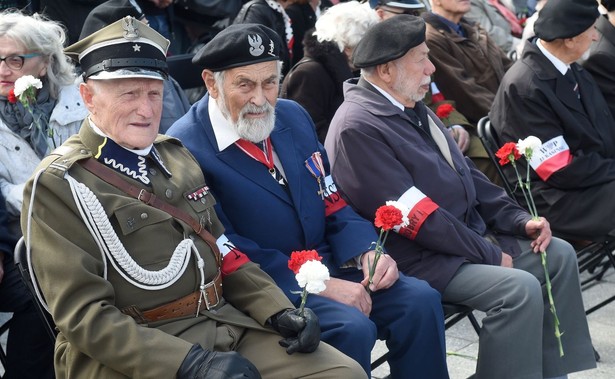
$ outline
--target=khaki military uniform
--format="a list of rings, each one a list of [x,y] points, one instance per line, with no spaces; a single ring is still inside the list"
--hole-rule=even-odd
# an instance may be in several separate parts
[[[32,263],[38,282],[59,331],[55,352],[55,365],[57,378],[173,378],[192,345],[198,343],[205,348],[223,351],[236,350],[255,364],[263,377],[282,378],[315,377],[323,378],[364,377],[363,371],[356,363],[322,342],[314,354],[288,354],[276,342],[282,338],[265,325],[268,317],[293,306],[269,277],[250,261],[223,277],[223,296],[219,305],[208,310],[202,305],[199,314],[142,325],[119,310],[132,306],[144,311],[169,303],[199,289],[200,275],[193,256],[177,281],[167,287],[154,290],[140,288],[122,277],[109,259],[104,257],[82,218],[65,176],[69,175],[95,193],[121,243],[137,265],[146,270],[155,271],[166,267],[175,248],[185,238],[191,238],[204,262],[205,283],[210,282],[217,274],[218,266],[211,248],[186,224],[157,209],[127,195],[83,168],[77,161],[94,156],[103,138],[95,133],[86,120],[80,132],[42,162],[38,170],[44,170],[36,182],[32,178],[26,186],[25,200],[35,191],[34,202],[24,201],[22,227],[31,246]],[[149,190],[162,199],[196,218],[217,238],[224,232],[213,208],[215,201],[209,191],[200,199],[190,200],[189,195],[205,187],[200,168],[186,149],[176,140],[160,135],[154,144],[171,178],[157,165],[148,163]],[[133,185],[147,188],[142,182],[123,176]],[[31,231],[26,227],[32,205]]]

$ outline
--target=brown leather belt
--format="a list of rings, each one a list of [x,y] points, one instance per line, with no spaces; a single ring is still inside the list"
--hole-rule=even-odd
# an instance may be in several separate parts
[[[200,290],[171,302],[146,311],[141,311],[135,306],[130,306],[122,309],[122,312],[132,317],[140,324],[145,324],[193,315],[196,317],[198,307],[199,307],[198,301],[201,294]],[[215,278],[210,282],[205,285],[205,291],[204,304],[200,305],[208,310],[218,305],[222,296],[222,279],[220,269]]]

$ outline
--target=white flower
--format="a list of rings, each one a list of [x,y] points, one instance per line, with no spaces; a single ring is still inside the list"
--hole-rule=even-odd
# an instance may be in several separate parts
[[[542,144],[541,140],[537,137],[533,136],[529,136],[523,140],[519,139],[517,146],[518,151],[522,154],[527,156],[531,156],[534,151],[539,148]]]
[[[409,222],[408,215],[410,211],[410,209],[404,204],[398,201],[386,201],[386,205],[389,206],[393,206],[400,210],[402,214],[402,223],[397,225],[396,224],[395,230],[398,230],[398,228],[402,228],[408,226]]]
[[[42,84],[41,80],[31,75],[26,75],[19,78],[15,81],[14,88],[14,93],[16,97],[19,97],[26,91],[31,87],[38,89],[42,89]]]
[[[301,288],[305,288],[308,293],[316,294],[322,292],[326,287],[324,281],[329,280],[330,278],[329,272],[326,266],[319,261],[315,260],[308,260],[300,268],[298,273],[295,276],[298,283]]]

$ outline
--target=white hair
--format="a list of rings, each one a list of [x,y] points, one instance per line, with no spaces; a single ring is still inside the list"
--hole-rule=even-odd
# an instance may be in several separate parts
[[[368,29],[379,21],[378,17],[375,11],[370,7],[368,2],[362,3],[354,1],[339,3],[327,9],[325,13],[317,20],[314,34],[319,42],[330,41],[336,43],[342,53],[346,47],[354,49]]]
[[[67,56],[63,52],[63,46],[66,40],[66,35],[63,27],[58,22],[50,20],[38,14],[35,14],[31,16],[23,14],[17,11],[8,10],[0,13],[0,36],[5,36],[20,44],[29,52],[37,52],[44,56],[47,61],[47,75],[51,97],[56,99],[59,93],[60,87],[74,83],[75,77],[74,66]]]

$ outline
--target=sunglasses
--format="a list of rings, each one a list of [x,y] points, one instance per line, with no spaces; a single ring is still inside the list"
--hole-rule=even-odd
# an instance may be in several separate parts
[[[10,55],[6,57],[0,57],[0,63],[3,62],[12,70],[21,70],[24,64],[26,59],[42,55],[39,53],[30,53],[32,54],[14,55]]]

